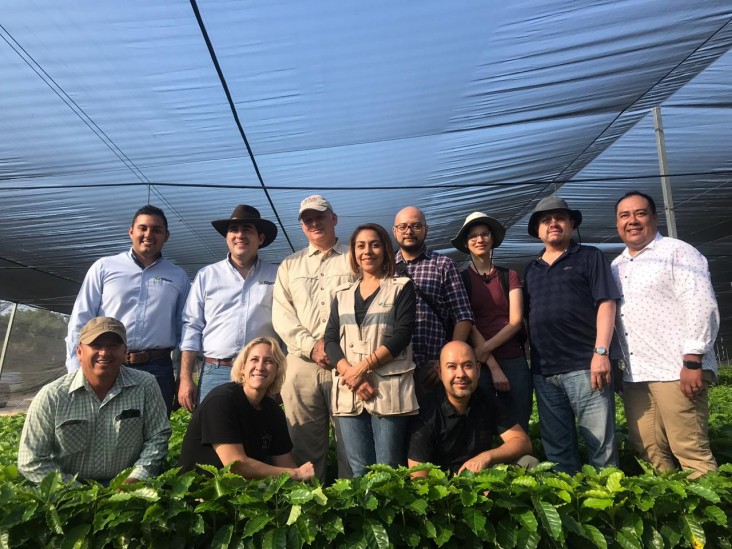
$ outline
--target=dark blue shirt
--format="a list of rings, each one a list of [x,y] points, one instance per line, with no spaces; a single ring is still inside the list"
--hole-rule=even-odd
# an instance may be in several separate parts
[[[551,375],[581,370],[589,370],[595,345],[597,309],[602,300],[619,300],[620,294],[614,281],[609,263],[600,250],[594,247],[581,245],[572,240],[566,252],[550,266],[541,258],[534,259],[526,268],[524,278],[525,313],[528,318],[530,332],[532,372],[536,374]]]

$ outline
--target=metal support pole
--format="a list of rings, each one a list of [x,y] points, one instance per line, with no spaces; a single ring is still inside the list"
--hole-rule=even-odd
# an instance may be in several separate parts
[[[653,108],[653,113],[656,141],[664,203],[664,208],[666,216],[668,236],[674,238],[678,238],[675,217],[670,178],[667,176],[668,172],[665,139],[662,120],[661,108],[657,106]]]
[[[8,322],[2,350],[0,354],[0,377],[1,377],[6,355],[8,344],[14,321],[15,315],[17,310],[18,304],[14,303]]]

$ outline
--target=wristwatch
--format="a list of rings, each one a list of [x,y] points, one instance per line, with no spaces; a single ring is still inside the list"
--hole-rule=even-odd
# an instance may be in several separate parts
[[[595,348],[594,349],[594,353],[595,353],[601,356],[606,356],[608,355],[608,351],[607,348],[600,346]]]
[[[683,361],[683,366],[688,369],[693,370],[697,370],[701,369],[702,365],[701,362],[692,361],[686,360]]]

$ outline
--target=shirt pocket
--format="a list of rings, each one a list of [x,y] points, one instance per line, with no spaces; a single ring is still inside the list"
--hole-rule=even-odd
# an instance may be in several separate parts
[[[89,422],[84,419],[68,419],[56,427],[56,438],[60,452],[60,454],[67,456],[86,451],[90,439],[88,431],[89,427]]]
[[[141,446],[143,438],[143,431],[144,425],[142,417],[118,417],[115,421],[115,448],[124,448]]]

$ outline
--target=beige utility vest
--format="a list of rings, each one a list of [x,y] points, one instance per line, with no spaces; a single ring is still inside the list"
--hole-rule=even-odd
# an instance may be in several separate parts
[[[377,367],[365,375],[366,379],[377,391],[377,395],[367,403],[363,401],[345,385],[341,383],[337,370],[333,368],[332,411],[333,416],[347,416],[358,415],[364,410],[373,415],[414,415],[418,410],[413,373],[415,366],[412,357],[412,347],[411,342],[401,353],[388,363]],[[358,289],[358,282],[337,288],[336,294],[340,327],[340,345],[348,362],[354,366],[372,353],[388,338],[392,336],[395,317],[394,304],[397,296],[410,280],[405,277],[383,279],[377,294],[368,309],[361,326],[357,325],[355,318],[355,293]]]

